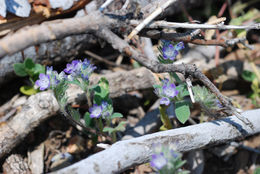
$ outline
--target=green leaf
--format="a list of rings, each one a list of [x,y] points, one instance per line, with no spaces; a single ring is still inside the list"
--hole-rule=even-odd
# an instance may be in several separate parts
[[[62,82],[58,84],[56,88],[54,88],[54,93],[55,97],[57,100],[61,108],[61,110],[65,110],[65,107],[67,103],[67,98],[68,100],[66,93],[67,88],[68,90],[68,83],[64,81],[62,81]]]
[[[254,172],[254,174],[260,174],[260,167],[257,167]]]
[[[103,127],[103,132],[108,132],[110,134],[114,132],[115,131],[117,131],[113,128],[109,127],[105,127],[104,129]]]
[[[256,77],[255,73],[245,70],[242,72],[242,78],[247,81],[252,82],[253,82],[253,81]]]
[[[32,95],[37,93],[38,91],[36,88],[35,90],[33,86],[21,86],[20,88],[20,92],[26,95]]]
[[[40,64],[35,64],[34,70],[35,74],[40,74],[41,73],[45,74],[45,66],[44,66]]]
[[[125,131],[125,129],[124,125],[128,123],[126,121],[122,121],[122,123],[121,121],[115,129],[117,131],[123,131],[121,132]]]
[[[84,116],[85,126],[87,127],[91,127],[92,123],[93,123],[93,119],[90,117],[90,113],[88,112],[86,112]]]
[[[102,101],[107,101],[109,98],[109,91],[107,89],[106,90],[104,86],[96,86],[94,89],[95,92],[94,97],[94,103],[100,105]]]
[[[69,113],[72,117],[74,120],[79,121],[80,121],[80,118],[81,116],[78,109],[74,109],[70,106],[66,107],[68,108]]]
[[[158,84],[154,85],[153,84],[153,88],[161,88],[161,85],[156,85]]]
[[[18,76],[24,77],[28,75],[25,69],[25,67],[23,63],[15,63],[17,64],[13,64],[15,65],[13,66],[15,74]]]
[[[175,102],[175,113],[178,120],[183,124],[187,121],[190,115],[190,112],[189,103],[185,101],[177,101],[179,102]]]
[[[30,70],[34,68],[35,66],[35,65],[32,59],[28,58],[24,61],[25,68]]]
[[[189,91],[188,93],[187,85],[185,84],[181,84],[176,87],[176,88],[179,92],[179,94],[177,94],[181,97],[180,98],[186,97],[184,96],[189,96]]]
[[[116,118],[122,118],[124,116],[120,113],[115,112],[114,114],[113,112],[113,116],[112,114],[111,119]]]
[[[107,79],[103,77],[102,76],[98,83],[100,86],[104,88],[104,89],[109,91],[109,83]]]

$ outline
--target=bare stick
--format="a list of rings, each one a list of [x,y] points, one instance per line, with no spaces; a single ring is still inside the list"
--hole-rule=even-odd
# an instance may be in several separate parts
[[[148,24],[160,14],[170,5],[175,2],[177,1],[175,0],[168,0],[167,2],[163,4],[159,7],[144,20],[128,35],[128,39],[130,39],[137,34]]]
[[[128,140],[118,142],[114,144],[109,148],[103,151],[93,155],[70,166],[54,173],[58,174],[83,173],[97,173],[101,174],[110,173],[119,173],[124,171],[129,168],[142,163],[147,163],[151,157],[153,144],[171,145],[170,144],[175,146],[177,151],[182,152],[187,152],[196,149],[204,148],[210,146],[233,140],[234,139],[249,136],[260,132],[260,124],[258,124],[260,120],[259,113],[260,115],[260,109],[243,112],[242,116],[248,118],[254,125],[255,129],[253,130],[246,125],[234,116],[211,122],[204,123],[166,131],[159,132]]]
[[[113,62],[105,59],[106,58],[103,58],[100,56],[92,52],[87,50],[88,51],[84,51],[84,53],[94,58],[95,59],[96,59],[107,64],[108,65],[110,65],[116,67],[120,67],[124,69],[129,69],[131,68],[125,65],[120,65]]]
[[[198,39],[194,38],[194,35],[198,34],[200,29],[194,31],[197,31],[195,32],[178,33],[166,32],[157,30],[153,30],[143,31],[139,34],[142,36],[147,37],[154,39],[163,39],[175,41],[181,41],[195,44],[200,45],[214,45],[218,46],[227,47],[232,46],[237,43],[243,43],[245,40],[245,38],[238,38],[227,40],[222,39],[218,40],[208,40]]]
[[[250,25],[246,26],[225,25],[219,24],[219,25],[201,24],[180,23],[175,22],[159,21],[156,21],[152,22],[144,28],[150,28],[154,29],[159,28],[178,28],[195,29],[218,29],[222,30],[235,29],[260,29],[260,23]],[[132,25],[137,25],[141,22],[135,20],[131,20],[130,23]]]

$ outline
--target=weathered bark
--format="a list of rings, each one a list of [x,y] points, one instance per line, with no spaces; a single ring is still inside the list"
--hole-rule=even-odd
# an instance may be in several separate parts
[[[69,61],[73,57],[81,53],[85,50],[90,48],[92,46],[97,42],[96,38],[92,35],[88,34],[81,34],[83,35],[71,36],[67,37],[61,40],[45,43],[36,46],[32,46],[28,48],[21,52],[19,52],[9,56],[8,55],[0,59],[0,84],[6,82],[14,77],[15,75],[13,71],[13,64],[21,62],[26,58],[30,58],[34,60],[34,62],[47,65],[53,64],[57,64],[63,62]]]
[[[242,115],[250,120],[254,124],[254,129],[252,129],[234,116],[229,117],[215,121],[205,123],[166,131],[159,132],[141,137],[123,141],[120,141],[114,144],[109,148],[103,151],[93,155],[70,166],[54,173],[57,174],[66,174],[75,173],[79,174],[94,173],[98,174],[115,173],[121,172],[135,165],[148,162],[153,150],[152,147],[155,144],[169,145],[171,144],[175,146],[177,151],[181,152],[185,152],[196,149],[203,148],[211,145],[223,143],[238,138],[249,136],[260,132],[260,116],[259,118],[260,109],[256,110],[245,111]]]
[[[3,169],[4,173],[13,174],[30,174],[31,172],[26,161],[23,159],[21,155],[16,154],[12,154],[12,155],[8,157],[3,165]]]
[[[27,102],[23,107],[21,111],[8,121],[6,122],[2,122],[0,126],[0,158],[1,158],[8,153],[19,143],[23,140],[26,136],[30,132],[42,122],[48,118],[54,115],[59,111],[59,107],[57,102],[51,91],[39,93],[28,98]],[[113,98],[125,94],[130,91],[150,88],[155,83],[153,75],[150,71],[144,68],[142,68],[129,71],[122,71],[109,74],[101,76],[107,78],[110,84],[110,96]],[[83,92],[79,88],[75,88],[75,86],[71,86],[67,93],[70,102],[75,101],[75,100],[80,101],[81,96],[85,96]],[[102,77],[94,75],[90,77],[91,83],[96,83]]]

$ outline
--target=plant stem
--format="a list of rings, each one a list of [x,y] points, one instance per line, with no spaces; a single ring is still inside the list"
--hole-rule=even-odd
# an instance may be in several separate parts
[[[182,82],[179,77],[175,72],[171,72],[169,73],[171,78],[172,76],[176,81],[178,84],[181,84]]]
[[[166,112],[167,106],[163,105],[161,105],[159,106],[160,116],[161,120],[165,128],[169,129],[168,130],[173,128],[173,127],[168,116]]]
[[[102,118],[100,116],[98,119],[98,123],[100,131],[101,133],[103,131],[103,127]]]
[[[204,121],[204,112],[201,112],[200,121],[200,123],[203,123]]]
[[[117,139],[116,136],[116,131],[113,131],[112,134],[112,139],[113,143],[115,143]]]
[[[89,89],[86,89],[85,93],[86,92],[87,103],[88,101],[88,106],[89,108],[92,107],[92,103]]]

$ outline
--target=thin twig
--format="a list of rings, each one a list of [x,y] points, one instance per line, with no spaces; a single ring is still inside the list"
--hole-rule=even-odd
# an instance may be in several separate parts
[[[177,28],[194,29],[218,29],[222,30],[237,29],[248,29],[246,30],[253,29],[260,29],[260,23],[258,23],[250,25],[244,26],[229,25],[225,25],[217,24],[219,25],[205,24],[199,24],[181,23],[176,22],[158,21],[154,21],[156,22],[152,22],[144,28],[150,28],[154,29],[159,28]],[[139,24],[140,22],[137,20],[132,20],[131,19],[130,24],[135,26]]]
[[[170,5],[175,2],[177,1],[175,0],[168,0],[167,2],[163,4],[159,7],[151,14],[136,27],[128,36],[129,41],[133,36],[135,36],[137,34],[148,24],[160,14]]]
[[[114,0],[106,0],[106,2],[100,6],[102,7],[98,8],[100,9],[98,10],[102,12],[107,6],[111,4]]]
[[[93,57],[93,58],[105,63],[114,67],[120,67],[124,69],[128,69],[127,70],[131,68],[125,65],[120,65],[106,59],[105,59],[98,55],[90,51],[86,50],[85,52],[84,50],[84,53],[92,57]]]
[[[199,45],[212,45],[226,47],[232,46],[237,43],[243,43],[245,40],[245,38],[238,38],[227,40],[222,39],[218,40],[206,40],[194,38],[194,34],[194,32],[178,33],[167,32],[156,30],[150,30],[146,31],[142,31],[140,34],[141,36],[148,37],[154,39],[162,39],[175,41],[179,42],[180,41],[191,43]],[[197,33],[196,31],[195,33],[196,35]],[[199,30],[201,29],[197,29]],[[198,31],[199,32],[201,31]]]

